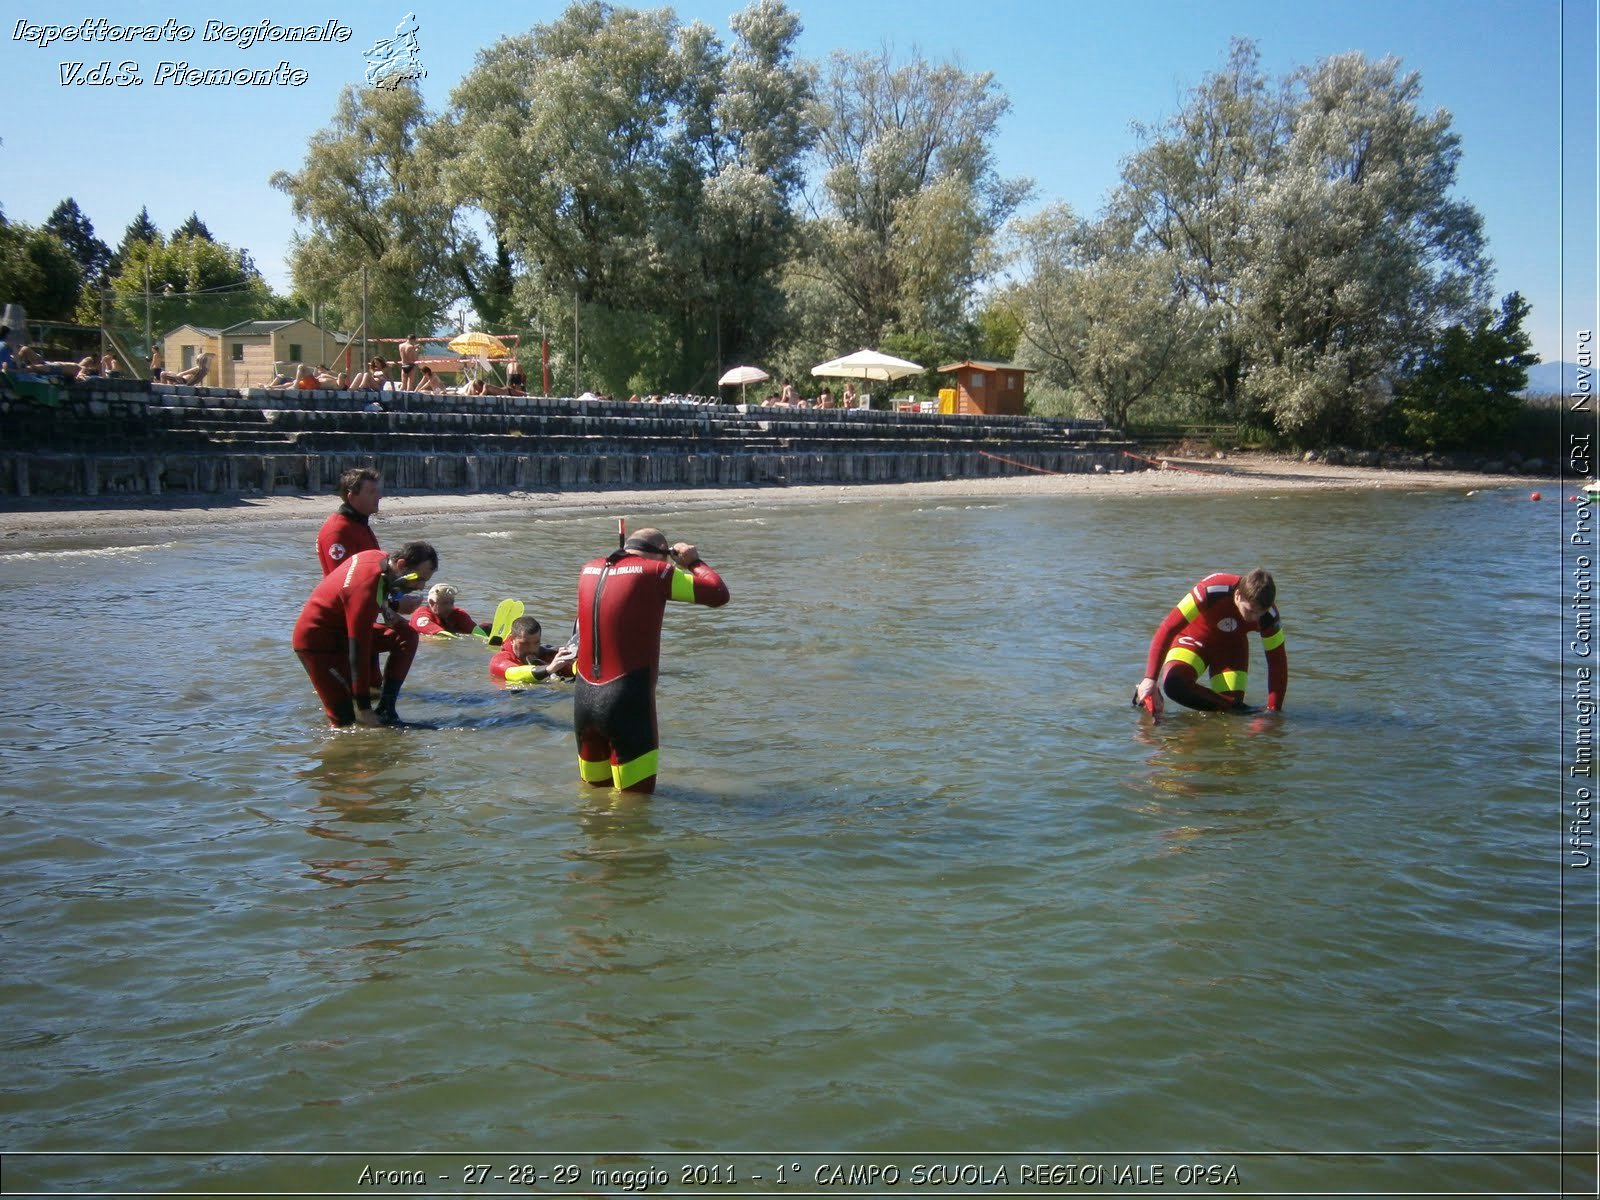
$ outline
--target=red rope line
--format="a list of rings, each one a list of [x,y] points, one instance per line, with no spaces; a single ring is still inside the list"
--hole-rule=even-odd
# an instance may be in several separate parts
[[[1177,466],[1166,460],[1153,460],[1122,449],[1123,455],[1149,464],[1159,469],[1182,471],[1205,475],[1228,476],[1227,472],[1207,470]]]
[[[1067,473],[1049,469],[1037,467],[1011,459],[984,451],[978,450],[980,456],[986,457],[1025,469],[1048,474],[1063,475]]]
[[[1149,459],[1122,449],[1123,455],[1149,464],[1157,469],[1184,471],[1197,474],[1227,477],[1228,473],[1176,466],[1168,462]],[[1024,469],[1047,474],[1064,475],[1068,473],[1034,466],[985,451],[979,450],[980,455]]]

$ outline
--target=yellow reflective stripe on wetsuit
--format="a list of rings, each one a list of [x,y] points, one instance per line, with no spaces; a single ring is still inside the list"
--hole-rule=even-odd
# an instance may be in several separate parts
[[[1181,662],[1193,668],[1196,674],[1197,678],[1205,675],[1208,669],[1206,662],[1200,655],[1184,647],[1174,646],[1168,651],[1163,665],[1175,662]]]
[[[659,750],[652,750],[626,763],[611,765],[611,773],[615,787],[620,790],[624,790],[645,779],[658,774]]]
[[[1224,670],[1216,673],[1212,678],[1212,682],[1214,689],[1226,692],[1233,692],[1244,693],[1246,689],[1248,674],[1247,670]]]
[[[695,596],[695,582],[692,574],[680,568],[674,567],[671,579],[671,591],[670,600],[677,602],[694,602]]]
[[[579,757],[579,767],[580,777],[584,782],[592,784],[602,784],[612,777],[612,767],[608,761],[591,761]]]
[[[507,668],[504,674],[504,680],[509,683],[529,683],[542,682],[549,678],[548,673],[542,677],[536,674],[538,667],[528,664],[524,664]]]
[[[1281,628],[1269,636],[1263,636],[1261,642],[1262,646],[1265,651],[1271,651],[1283,645],[1284,641],[1284,633]]]
[[[1176,606],[1183,615],[1186,621],[1193,622],[1199,615],[1200,611],[1192,593],[1186,593]]]
[[[1246,689],[1248,670],[1224,670],[1218,671],[1211,676],[1213,686],[1216,690],[1243,693]],[[1190,666],[1195,672],[1197,679],[1204,677],[1209,669],[1204,659],[1198,654],[1186,648],[1174,646],[1167,654],[1165,663],[1180,662]]]

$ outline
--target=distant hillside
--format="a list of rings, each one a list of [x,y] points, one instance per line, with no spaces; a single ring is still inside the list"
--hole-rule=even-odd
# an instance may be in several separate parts
[[[1524,390],[1523,395],[1534,395],[1555,393],[1566,394],[1575,390],[1578,369],[1576,364],[1564,362],[1545,362],[1528,369],[1528,386]],[[1590,386],[1593,391],[1596,382],[1591,369]]]

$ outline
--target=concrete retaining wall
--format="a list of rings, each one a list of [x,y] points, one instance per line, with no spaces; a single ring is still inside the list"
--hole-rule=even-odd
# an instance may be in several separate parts
[[[1095,422],[907,413],[750,409],[734,406],[648,406],[554,398],[384,396],[398,408],[385,414],[360,411],[372,394],[176,388],[129,381],[103,381],[71,387],[53,405],[0,392],[0,497],[88,497],[130,494],[327,494],[348,466],[375,466],[391,491],[491,493],[623,488],[872,483],[996,476],[1042,471],[1068,474],[1140,468],[1141,463],[1122,454],[1130,445]]]

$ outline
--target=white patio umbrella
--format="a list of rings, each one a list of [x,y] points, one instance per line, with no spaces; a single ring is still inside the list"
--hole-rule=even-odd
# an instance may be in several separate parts
[[[770,379],[770,375],[757,367],[745,365],[732,368],[722,375],[718,381],[719,385],[729,386],[736,384],[741,387],[741,403],[744,403],[745,387],[749,382],[761,382]]]
[[[876,351],[864,349],[851,354],[831,360],[812,368],[812,375],[818,376],[882,381],[886,382],[922,372],[924,368],[915,363]]]

